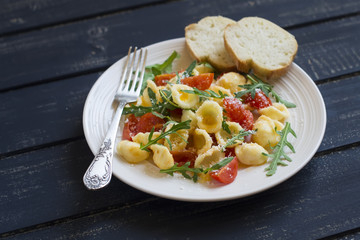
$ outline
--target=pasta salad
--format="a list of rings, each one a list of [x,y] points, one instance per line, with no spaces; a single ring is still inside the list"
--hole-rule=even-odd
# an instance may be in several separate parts
[[[295,152],[294,147],[286,140],[289,133],[297,137],[287,121],[290,115],[288,109],[296,106],[283,99],[274,91],[272,86],[253,75],[234,72],[218,73],[209,63],[202,63],[192,62],[187,69],[177,72],[172,72],[172,63],[178,57],[178,53],[174,52],[164,63],[147,66],[141,95],[136,102],[126,106],[123,113],[126,117],[121,141],[117,144],[117,153],[125,160],[130,163],[138,163],[142,161],[152,161],[162,172],[173,176],[176,172],[194,181],[209,182],[213,181],[228,184],[234,181],[238,173],[239,164],[243,166],[255,166],[270,162],[270,166],[265,169],[269,177],[275,173],[278,165],[286,165],[284,161],[291,161],[284,151],[284,147],[288,147],[291,151]]]

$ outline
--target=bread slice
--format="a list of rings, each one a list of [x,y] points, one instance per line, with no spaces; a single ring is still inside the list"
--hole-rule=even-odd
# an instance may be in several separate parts
[[[246,17],[236,23],[228,25],[224,32],[224,38],[225,46],[235,62],[238,70],[247,73],[252,69],[255,75],[268,79],[272,79],[277,78],[286,73],[297,52],[298,46],[297,42],[293,35],[292,35],[277,25],[265,19],[257,17]]]
[[[219,70],[224,71],[230,71],[236,69],[235,63],[225,48],[223,35],[225,27],[229,24],[235,23],[236,22],[226,17],[218,16],[210,16],[202,19],[197,23],[189,24],[185,29],[185,37],[186,45],[188,49],[191,54],[197,61],[202,62],[209,62],[213,66]]]

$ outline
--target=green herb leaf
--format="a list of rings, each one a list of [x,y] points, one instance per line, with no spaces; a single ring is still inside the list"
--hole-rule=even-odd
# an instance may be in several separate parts
[[[146,88],[147,86],[147,80],[151,80],[153,81],[156,75],[159,75],[165,73],[171,73],[172,71],[172,65],[174,60],[181,57],[180,56],[176,51],[173,51],[173,52],[163,63],[159,64],[155,64],[147,66],[146,66],[145,70],[143,83],[141,89],[141,93],[140,91],[141,95]]]
[[[162,173],[166,173],[172,176],[176,172],[177,172],[181,173],[184,177],[188,179],[192,179],[196,183],[198,179],[198,174],[203,173],[205,174],[211,171],[220,169],[221,168],[225,166],[230,162],[232,161],[234,157],[228,157],[215,164],[209,168],[205,169],[201,168],[190,168],[190,162],[186,162],[185,164],[181,166],[177,163],[174,164],[171,168],[167,169],[161,169],[160,172]],[[187,173],[192,173],[192,176],[191,176]]]
[[[294,137],[297,137],[294,131],[291,127],[289,122],[286,122],[285,127],[280,131],[276,131],[280,136],[281,137],[279,142],[273,149],[273,153],[271,154],[262,153],[262,154],[271,158],[272,159],[270,165],[264,170],[267,171],[267,176],[271,176],[276,173],[277,167],[278,165],[287,166],[287,165],[283,160],[290,162],[292,161],[290,157],[286,155],[284,151],[284,147],[286,146],[295,154],[295,150],[291,143],[287,141],[287,136],[290,132]]]
[[[169,121],[164,124],[163,130],[158,137],[152,140],[153,139],[147,139],[149,140],[147,144],[141,146],[140,149],[142,150],[147,149],[150,145],[154,144],[159,140],[165,137],[182,129],[190,129],[190,124],[191,120],[189,120],[182,122],[178,123],[174,121]],[[168,124],[169,125],[170,123],[174,123],[174,124],[168,131],[164,131],[164,130]]]
[[[255,133],[256,132],[255,130],[251,130],[247,131],[243,129],[239,131],[239,133],[235,135],[231,138],[227,140],[226,144],[222,147],[222,151],[226,151],[225,150],[227,147],[232,145],[236,143],[236,141],[243,141],[245,136],[247,136]]]
[[[208,168],[202,171],[205,173],[205,174],[211,171],[217,170],[225,166],[229,163],[235,158],[233,157],[227,157],[225,158],[219,162],[215,164],[209,168]]]
[[[252,98],[255,98],[256,90],[257,89],[259,89],[263,91],[265,95],[269,97],[269,92],[274,97],[276,102],[279,102],[283,104],[288,108],[292,108],[296,107],[296,105],[287,101],[283,99],[273,90],[273,86],[269,84],[264,82],[260,79],[254,75],[248,74],[246,74],[247,79],[249,79],[252,83],[253,84],[239,85],[239,86],[245,89],[234,94],[236,98],[240,98],[245,95],[245,94],[250,93]]]
[[[222,93],[220,90],[219,93],[217,93],[212,90],[200,90],[194,87],[193,90],[181,90],[181,91],[186,93],[198,95],[198,96],[206,98],[211,98],[222,99],[228,96],[229,95]]]
[[[229,129],[229,125],[227,124],[225,120],[223,120],[222,123],[222,129],[228,133],[229,134],[231,134],[231,130]]]

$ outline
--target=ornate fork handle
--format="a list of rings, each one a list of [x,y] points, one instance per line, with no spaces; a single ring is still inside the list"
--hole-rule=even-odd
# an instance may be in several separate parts
[[[126,103],[125,101],[120,101],[110,126],[106,134],[105,140],[103,142],[98,153],[95,156],[95,157],[85,173],[83,179],[84,184],[88,189],[93,190],[99,189],[106,186],[110,182],[112,174],[112,162],[115,144],[115,140],[118,127],[122,113],[124,107]]]

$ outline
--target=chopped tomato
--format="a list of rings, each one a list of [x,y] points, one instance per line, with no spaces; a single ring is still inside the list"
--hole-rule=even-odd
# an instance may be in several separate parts
[[[243,98],[244,99],[244,103],[246,103],[253,107],[257,109],[259,109],[271,106],[272,104],[271,100],[267,97],[263,91],[259,89],[256,89],[256,93],[253,99],[250,93],[246,94]]]
[[[194,163],[197,157],[197,155],[195,151],[187,150],[183,150],[181,151],[170,151],[170,152],[173,156],[175,162],[179,164],[179,166],[181,166],[185,164],[186,162],[190,162],[189,168],[194,166]]]
[[[149,132],[150,132],[153,127],[155,128],[155,132],[156,131],[160,130],[165,122],[165,120],[160,118],[156,116],[151,113],[146,113],[140,117],[139,121],[137,124],[137,128],[138,132],[144,132],[142,133]]]
[[[156,116],[151,113],[147,113],[140,117],[135,117],[133,114],[129,115],[125,123],[123,131],[122,138],[124,140],[132,140],[132,136],[133,137],[140,132],[144,132],[143,133],[152,131],[151,130],[153,126],[154,127],[156,131],[160,130],[165,122],[164,120]]]
[[[226,148],[224,154],[225,152],[225,156],[228,157],[229,157],[233,156],[233,158],[236,154],[235,153],[235,148]]]
[[[235,156],[232,161],[223,167],[218,170],[217,170],[210,172],[210,176],[214,179],[222,183],[227,184],[232,183],[235,179],[237,175],[239,163],[238,165],[238,160]]]
[[[191,87],[195,87],[200,90],[205,90],[209,88],[214,79],[214,73],[205,73],[195,76],[188,77],[181,80],[181,83],[187,85]]]
[[[177,119],[181,118],[182,114],[182,110],[183,111],[181,108],[177,108],[173,110],[170,110],[170,116],[173,118]]]
[[[154,80],[157,86],[165,86],[169,80],[176,76],[175,72],[170,74],[162,74],[155,76],[155,79]]]
[[[231,121],[237,122],[246,130],[251,130],[253,127],[254,123],[254,119],[253,115],[250,111],[245,109],[242,103],[239,99],[233,98],[224,98],[223,102],[224,108],[228,117],[229,117]]]
[[[124,125],[122,137],[123,140],[132,140],[132,136],[133,137],[138,133],[137,126],[138,123],[140,118],[138,117],[136,117],[132,114],[130,114],[127,119]]]

